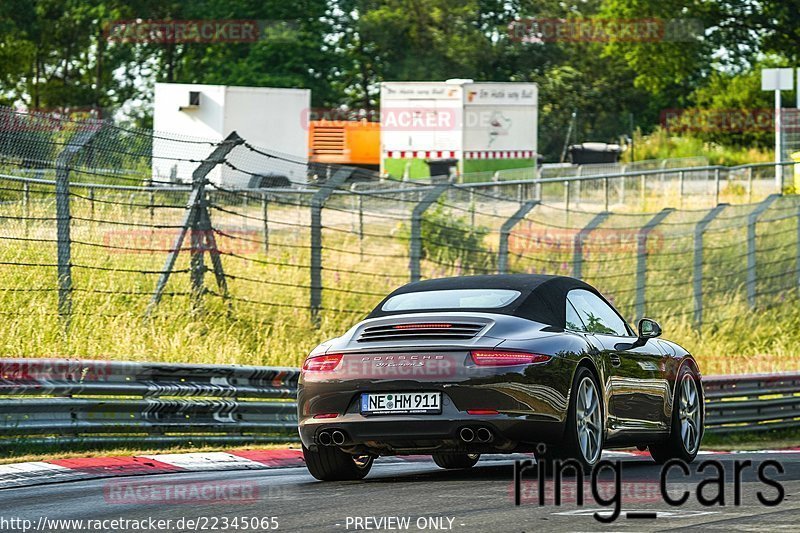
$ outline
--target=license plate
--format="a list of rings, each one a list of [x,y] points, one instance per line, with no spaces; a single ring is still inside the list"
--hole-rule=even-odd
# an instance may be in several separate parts
[[[366,415],[381,414],[441,414],[441,392],[428,392],[426,393],[364,393],[361,397],[361,413]]]

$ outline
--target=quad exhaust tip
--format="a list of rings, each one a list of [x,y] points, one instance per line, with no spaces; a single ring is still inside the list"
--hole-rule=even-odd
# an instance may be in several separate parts
[[[468,427],[462,427],[459,433],[459,436],[462,442],[467,443],[475,442],[486,443],[490,442],[494,440],[494,436],[491,430],[486,427],[479,427],[475,429]]]
[[[493,438],[492,432],[488,428],[484,427],[477,428],[476,437],[479,442],[490,442]]]
[[[318,441],[321,445],[326,446],[330,446],[332,443],[332,437],[330,433],[328,432],[322,431],[318,436]]]
[[[319,433],[317,437],[318,443],[323,446],[340,446],[345,443],[346,437],[342,430],[324,430]]]

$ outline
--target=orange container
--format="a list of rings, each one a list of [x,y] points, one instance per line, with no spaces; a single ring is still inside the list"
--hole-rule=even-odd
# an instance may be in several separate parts
[[[309,158],[311,162],[368,166],[378,166],[380,162],[380,124],[375,122],[361,121],[335,121],[320,120],[309,122]]]

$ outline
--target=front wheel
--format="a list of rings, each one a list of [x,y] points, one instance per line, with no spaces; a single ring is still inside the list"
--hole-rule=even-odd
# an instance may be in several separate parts
[[[348,454],[335,447],[318,447],[315,452],[303,446],[303,453],[307,468],[311,475],[318,480],[325,481],[359,480],[364,478],[369,472],[372,466],[374,457],[368,455],[356,456]]]
[[[662,464],[672,459],[678,459],[688,463],[692,462],[698,453],[704,430],[702,389],[699,384],[699,377],[686,365],[681,369],[676,383],[670,433],[668,438],[661,442],[649,445],[649,449],[651,456],[657,463]]]
[[[480,454],[454,453],[436,453],[432,456],[435,463],[440,467],[446,469],[463,469],[470,468],[476,464],[480,458]]]

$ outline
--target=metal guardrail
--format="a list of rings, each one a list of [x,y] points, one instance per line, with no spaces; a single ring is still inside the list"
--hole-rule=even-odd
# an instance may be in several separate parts
[[[297,440],[296,394],[299,369],[228,365],[224,366],[57,359],[0,359],[0,446],[23,443],[102,443],[134,441],[160,442],[280,442]],[[718,433],[800,427],[800,372],[734,376],[710,376],[703,379],[706,398],[706,432]]]
[[[39,437],[37,441],[46,442],[45,436],[57,441],[90,442],[137,440],[164,442],[209,441],[244,442],[296,441],[296,405],[295,401],[299,369],[228,365],[224,366],[57,359],[0,359],[0,445]]]
[[[793,428],[800,427],[800,372],[785,373],[719,376],[704,377],[703,383],[706,400],[706,431],[717,433]]]

